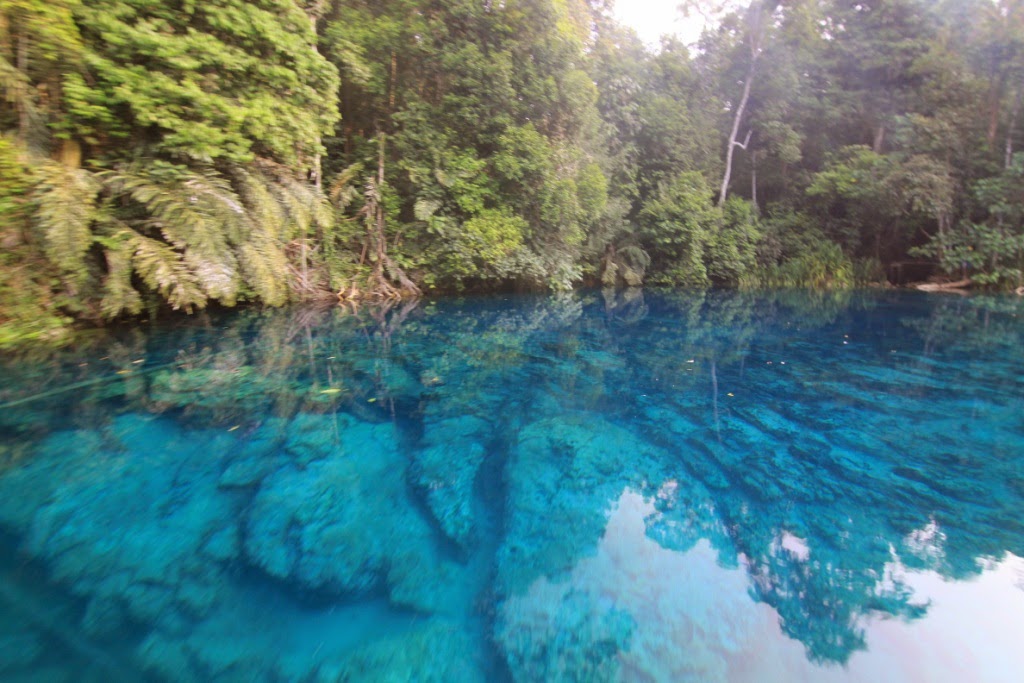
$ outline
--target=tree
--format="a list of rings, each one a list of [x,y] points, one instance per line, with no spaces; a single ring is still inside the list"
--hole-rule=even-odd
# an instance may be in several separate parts
[[[1019,288],[1024,286],[1024,154],[1017,153],[1010,167],[997,176],[977,181],[972,188],[975,201],[984,212],[984,220],[962,221],[955,227],[935,234],[928,244],[917,249],[915,253],[935,258],[946,272],[961,275],[968,275],[975,283],[1006,288]]]
[[[201,308],[211,299],[229,305],[253,295],[278,305],[309,283],[290,288],[289,241],[305,246],[310,225],[326,226],[333,220],[316,189],[301,182],[320,154],[320,136],[337,118],[332,102],[338,78],[332,66],[317,54],[313,29],[305,10],[294,2],[219,0],[200,6],[183,2],[146,5],[109,0],[40,4],[20,1],[6,5],[1,34],[8,104],[0,113],[15,120],[22,152],[36,170],[28,191],[35,209],[23,238],[27,249],[43,257],[59,284],[63,305],[82,316],[99,318],[140,312],[145,298],[154,295],[176,308]],[[56,164],[41,155],[51,149],[61,162]],[[12,71],[8,49],[17,53]]]
[[[726,200],[732,172],[733,157],[736,147],[746,150],[750,140],[751,133],[749,129],[743,143],[739,142],[740,128],[757,71],[757,65],[763,49],[768,24],[765,9],[769,15],[776,4],[754,0],[745,11],[743,18],[742,40],[749,52],[748,68],[743,83],[742,93],[733,113],[733,120],[726,147],[725,167],[718,199],[718,206],[723,206]]]
[[[595,84],[581,68],[593,13],[585,3],[562,0],[525,0],[495,4],[470,4],[449,0],[437,2],[337,3],[328,17],[324,50],[338,65],[343,77],[341,133],[331,146],[337,168],[356,163],[376,167],[377,148],[369,143],[381,133],[388,135],[385,182],[392,193],[389,242],[396,263],[429,286],[482,286],[514,282],[531,287],[566,288],[579,279],[582,248],[588,231],[602,220],[607,204],[607,179],[593,140],[600,136]],[[475,257],[464,253],[472,244],[481,246]]]

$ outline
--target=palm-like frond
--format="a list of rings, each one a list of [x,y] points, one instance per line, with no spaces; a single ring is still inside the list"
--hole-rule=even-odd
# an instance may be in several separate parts
[[[262,173],[251,173],[242,169],[235,169],[233,173],[233,183],[241,200],[249,220],[249,240],[256,233],[273,238],[280,238],[282,229],[287,220],[287,214],[269,187],[269,180]]]
[[[240,249],[239,258],[247,283],[266,304],[273,306],[282,305],[288,301],[289,291],[288,285],[289,265],[287,256],[278,243],[270,239],[261,239],[244,244]]]
[[[46,256],[66,274],[80,284],[89,275],[85,257],[92,243],[91,225],[96,215],[96,199],[100,187],[93,174],[81,169],[71,169],[53,162],[43,162],[38,166],[39,181],[34,194],[37,221],[42,233]]]
[[[231,306],[245,289],[272,306],[286,303],[293,289],[304,293],[315,292],[326,282],[322,241],[329,237],[337,209],[321,191],[274,164],[258,162],[255,169],[231,168],[229,178],[212,169],[187,168],[159,161],[150,162],[99,172],[72,169],[53,162],[39,162],[39,180],[33,194],[41,237],[47,255],[76,288],[97,272],[98,262],[90,269],[87,255],[94,244],[101,248],[105,265],[101,278],[99,309],[106,318],[138,313],[142,307],[140,283],[158,294],[176,309],[203,308],[211,298]],[[100,195],[106,200],[101,208],[96,205]]]
[[[334,224],[334,210],[326,196],[309,183],[301,182],[288,175],[282,175],[274,179],[273,187],[278,200],[287,212],[290,234],[286,237],[307,237],[315,226],[325,230]]]
[[[355,182],[364,168],[360,162],[347,167],[338,174],[330,185],[328,192],[328,199],[340,210],[345,210],[358,196],[358,188]]]
[[[174,309],[183,309],[190,312],[194,308],[204,308],[207,298],[200,283],[185,261],[184,255],[165,243],[134,232],[130,237],[131,244],[133,251],[132,264],[136,272],[149,287],[159,292]]]
[[[103,283],[103,293],[100,306],[103,317],[114,318],[123,314],[135,315],[142,310],[142,300],[137,290],[132,286],[131,279],[133,268],[132,260],[134,247],[134,238],[137,234],[129,230],[123,230],[114,236],[103,241],[105,247],[104,254],[107,266],[107,273]]]
[[[162,164],[153,164],[143,169],[110,171],[102,173],[105,183],[111,189],[129,196],[144,207],[148,215],[143,227],[157,230],[178,254],[208,297],[219,299],[229,305],[235,303],[240,283],[238,264],[231,246],[244,240],[249,231],[249,221],[244,207],[228,181],[214,171],[198,172]]]
[[[261,173],[253,174],[237,168],[234,174],[234,183],[245,206],[249,220],[249,233],[245,242],[239,249],[239,261],[245,281],[262,300],[271,305],[277,306],[287,302],[289,291],[288,284],[289,266],[282,239],[284,227],[288,220],[287,213],[269,187],[271,181]]]

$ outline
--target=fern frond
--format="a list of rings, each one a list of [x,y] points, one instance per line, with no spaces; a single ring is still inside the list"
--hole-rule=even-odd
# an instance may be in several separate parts
[[[192,308],[203,308],[208,300],[197,278],[185,263],[183,255],[163,242],[135,233],[132,237],[133,254],[132,263],[137,273],[149,287],[159,292],[174,309],[184,309],[191,312]]]
[[[100,304],[102,315],[107,318],[114,318],[122,314],[135,315],[143,309],[141,297],[131,284],[132,266],[132,241],[128,235],[124,235],[119,239],[110,241],[112,245],[103,251],[107,265],[107,274],[103,283],[103,294]]]
[[[287,214],[269,188],[267,179],[261,174],[253,174],[237,168],[234,172],[234,184],[245,208],[249,221],[249,234],[246,241],[250,241],[258,235],[264,238],[274,239],[279,237],[283,226],[287,220]]]
[[[288,259],[283,249],[274,240],[260,239],[243,245],[240,250],[239,258],[246,282],[266,304],[273,306],[279,306],[287,303],[289,291],[287,280],[289,273]]]
[[[334,226],[335,212],[326,195],[311,184],[297,180],[289,172],[276,175],[270,183],[278,200],[287,213],[289,220],[289,227],[284,236],[286,240],[308,235],[313,227],[317,227],[324,231]]]
[[[93,174],[85,170],[68,168],[53,162],[45,162],[38,167],[39,181],[34,194],[37,222],[42,231],[45,252],[50,261],[79,283],[89,275],[85,257],[92,243],[91,225],[96,215],[96,200],[99,189],[99,184]]]
[[[202,173],[164,164],[152,164],[138,171],[126,170],[104,172],[103,177],[108,187],[129,196],[145,208],[149,216],[144,225],[157,229],[180,255],[184,254],[184,265],[189,268],[208,296],[232,305],[236,301],[240,280],[237,261],[231,246],[243,241],[249,232],[249,219],[241,201],[227,180],[213,171]]]
[[[147,209],[153,226],[158,228],[177,248],[194,247],[211,254],[227,250],[228,245],[227,233],[236,232],[237,224],[244,220],[244,210],[227,183],[221,178],[211,175],[205,177],[188,170],[161,164],[155,164],[137,171],[131,170],[107,171],[102,174],[105,183],[114,190],[127,194]]]
[[[278,200],[285,210],[288,217],[288,227],[285,237],[289,239],[299,236],[306,236],[315,223],[315,205],[318,201],[314,188],[302,184],[295,181],[280,177],[272,185]]]
[[[218,220],[226,235],[228,242],[238,243],[242,241],[248,218],[242,202],[227,180],[217,175],[191,173],[183,179],[182,185],[188,194],[189,202],[208,219]]]
[[[184,261],[209,298],[215,299],[228,306],[233,306],[236,302],[239,289],[239,276],[237,260],[233,253],[222,254],[215,258],[209,258],[201,250],[194,248],[187,248],[184,252]]]
[[[334,207],[322,192],[317,191],[313,214],[314,221],[321,232],[329,230],[335,225],[336,217],[336,212]]]
[[[417,220],[426,222],[430,220],[434,215],[442,206],[443,202],[441,200],[433,199],[421,198],[416,200],[414,207],[414,215]]]
[[[328,191],[328,198],[338,209],[343,210],[347,208],[358,195],[358,187],[354,182],[359,176],[363,169],[363,165],[360,162],[349,166],[339,173],[331,184]]]
[[[235,185],[245,205],[250,221],[250,232],[245,243],[240,247],[238,255],[243,277],[246,283],[266,303],[273,306],[282,305],[287,302],[289,293],[288,280],[290,272],[288,260],[281,237],[283,229],[287,221],[287,214],[270,189],[271,180],[264,174],[254,174],[238,169],[235,173]]]

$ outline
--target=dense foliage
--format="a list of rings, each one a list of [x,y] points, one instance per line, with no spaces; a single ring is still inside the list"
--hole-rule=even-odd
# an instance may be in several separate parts
[[[611,19],[611,0],[207,0],[4,0],[0,13],[0,343],[55,334],[75,318],[98,321],[169,307],[187,310],[254,300],[274,305],[317,296],[397,296],[422,290],[511,287],[564,290],[578,283],[834,287],[885,276],[884,266],[914,259],[985,286],[1017,288],[1024,284],[1024,159],[1019,152],[1024,81],[1024,3],[1020,0],[757,0],[716,14],[711,2],[685,5],[717,19],[694,47],[668,40],[655,52]]]

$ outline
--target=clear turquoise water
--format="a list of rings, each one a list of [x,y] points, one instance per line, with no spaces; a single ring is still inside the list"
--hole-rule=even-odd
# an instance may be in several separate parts
[[[69,351],[0,359],[0,679],[7,681],[605,681],[1012,681],[1024,664],[1024,304],[1018,299],[882,293],[827,294],[647,293],[431,300],[386,311],[329,309],[205,314],[190,320],[87,337]]]

